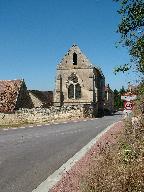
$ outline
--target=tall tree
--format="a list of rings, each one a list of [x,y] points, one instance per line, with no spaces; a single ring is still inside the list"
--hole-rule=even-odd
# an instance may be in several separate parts
[[[115,73],[120,71],[124,72],[127,71],[132,67],[136,68],[137,70],[143,74],[144,72],[144,1],[142,0],[113,0],[120,3],[120,8],[118,11],[118,12],[121,16],[121,20],[119,26],[118,24],[118,28],[117,32],[120,33],[121,37],[121,39],[119,43],[123,46],[127,47],[129,49],[129,53],[131,57],[131,60],[129,64],[125,64],[116,68],[115,69]]]
[[[119,91],[115,89],[114,92],[114,105],[115,109],[119,110],[117,109],[122,108],[123,108],[123,101],[121,99],[122,92],[123,94],[125,91],[123,86],[121,90],[120,88],[120,91]]]
[[[119,92],[122,96],[125,92],[126,94],[126,92],[123,85]]]

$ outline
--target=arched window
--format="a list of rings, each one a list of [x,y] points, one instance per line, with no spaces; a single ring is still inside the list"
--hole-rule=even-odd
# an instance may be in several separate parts
[[[68,88],[68,98],[71,99],[77,99],[81,98],[81,88],[80,84],[70,84]]]
[[[68,88],[68,98],[70,99],[74,98],[74,86],[75,85],[71,84],[70,85]]]
[[[81,88],[80,84],[76,84],[75,87],[75,99],[77,99],[81,98]]]
[[[73,65],[77,65],[77,54],[75,53],[73,53]]]

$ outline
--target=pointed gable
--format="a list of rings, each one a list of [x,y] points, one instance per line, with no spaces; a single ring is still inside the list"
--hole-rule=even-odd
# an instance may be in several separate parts
[[[58,69],[77,69],[88,68],[92,68],[92,65],[88,59],[82,52],[78,46],[74,44],[68,51],[65,55],[64,57],[58,66]]]

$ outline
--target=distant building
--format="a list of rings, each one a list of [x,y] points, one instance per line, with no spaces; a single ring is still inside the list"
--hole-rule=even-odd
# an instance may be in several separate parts
[[[97,112],[98,113],[103,113],[104,108],[105,78],[101,70],[97,67],[92,65],[86,56],[82,53],[80,49],[77,45],[73,45],[70,49],[66,54],[60,63],[57,67],[56,84],[54,95],[54,105],[56,106],[71,105],[93,105],[93,106]]]
[[[31,99],[34,106],[34,108],[42,107],[43,108],[47,108],[53,105],[53,92],[51,91],[45,91],[33,90],[29,90],[29,94]]]
[[[25,83],[24,80],[0,80],[0,112],[14,112],[14,110],[21,108],[32,108],[33,106],[33,105],[29,96],[28,91],[27,93],[27,88]]]
[[[104,109],[106,114],[113,113],[114,111],[114,94],[110,87],[109,88],[109,84],[105,86],[105,96]]]

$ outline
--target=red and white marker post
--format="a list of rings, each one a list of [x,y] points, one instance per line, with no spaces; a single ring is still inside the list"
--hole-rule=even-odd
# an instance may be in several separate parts
[[[121,96],[121,99],[124,100],[124,111],[122,111],[126,114],[128,114],[132,112],[133,106],[133,101],[136,100],[137,96],[138,95],[134,95],[131,93],[126,93],[126,94]]]

